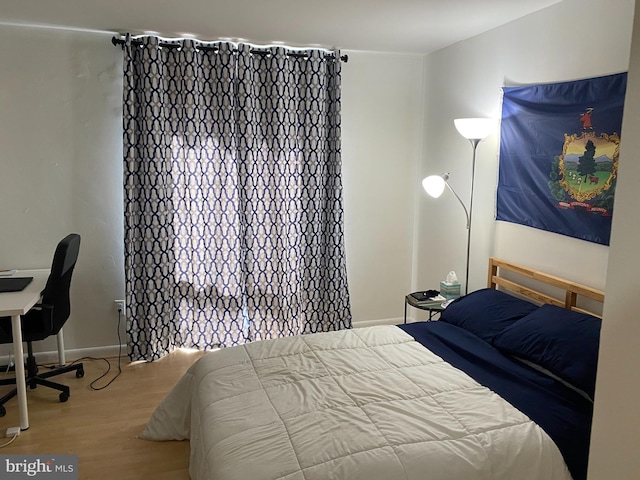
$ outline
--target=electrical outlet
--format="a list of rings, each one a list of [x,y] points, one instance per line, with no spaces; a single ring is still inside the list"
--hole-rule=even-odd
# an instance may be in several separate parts
[[[120,312],[124,313],[125,309],[125,301],[123,300],[114,300],[114,303],[116,307]]]

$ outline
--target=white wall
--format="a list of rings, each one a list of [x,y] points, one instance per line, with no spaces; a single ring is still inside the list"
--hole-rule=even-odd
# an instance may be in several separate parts
[[[0,264],[4,267],[50,267],[56,243],[71,231],[82,236],[79,258],[72,283],[72,316],[65,328],[65,341],[69,348],[88,348],[117,344],[117,314],[111,300],[123,297],[123,242],[122,209],[121,70],[120,57],[106,35],[0,26],[0,144],[2,148],[0,155],[0,226]],[[41,348],[55,350],[54,338]],[[0,354],[7,354],[9,346],[0,346]]]
[[[343,166],[345,218],[345,236],[350,296],[354,323],[374,324],[379,322],[394,323],[400,321],[404,297],[411,289],[415,203],[415,180],[421,153],[423,103],[423,56],[349,52],[349,62],[343,68],[342,110]]]
[[[425,153],[420,176],[450,170],[452,186],[467,200],[470,186],[471,146],[455,130],[452,120],[458,117],[486,116],[500,118],[501,87],[507,85],[565,81],[627,71],[628,67],[634,0],[566,0],[546,9],[429,55],[426,62],[427,94]],[[498,131],[478,145],[470,270],[470,291],[486,286],[487,258],[494,255],[601,288],[605,286],[608,247],[509,223],[494,221],[498,158]],[[436,285],[451,269],[464,276],[466,235],[464,212],[451,195],[446,193],[436,201],[423,194],[419,207],[418,287],[425,288]]]
[[[640,457],[637,452],[640,441],[640,357],[640,323],[638,319],[638,306],[636,302],[639,289],[640,256],[637,251],[640,240],[640,220],[637,197],[640,174],[640,165],[636,153],[640,147],[640,84],[640,12],[636,1],[636,12],[621,141],[621,159],[616,194],[607,285],[607,293],[602,330],[595,401],[588,480],[631,479],[640,478]]]
[[[0,267],[49,267],[56,243],[70,231],[82,234],[81,252],[72,284],[72,315],[65,328],[66,347],[78,356],[86,349],[117,345],[117,313],[112,300],[124,297],[123,254],[121,99],[121,50],[112,45],[108,34],[0,26],[0,165],[0,226]],[[346,249],[353,316],[355,321],[397,320],[401,317],[403,296],[411,287],[414,192],[412,185],[420,155],[422,75],[422,56],[345,52],[350,60],[343,67],[343,147]],[[56,349],[53,339],[37,349],[48,351]],[[7,354],[10,346],[0,346],[0,357]]]

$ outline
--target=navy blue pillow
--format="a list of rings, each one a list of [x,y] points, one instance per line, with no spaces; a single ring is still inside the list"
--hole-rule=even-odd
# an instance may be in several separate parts
[[[441,314],[440,320],[455,325],[472,333],[490,343],[500,333],[515,322],[538,309],[539,307],[527,301],[512,296],[508,294],[494,289],[487,288],[475,291],[452,302]]]
[[[544,305],[536,311],[518,321],[494,339],[493,344],[496,348],[539,365],[565,381],[583,391],[593,398],[594,394],[598,356],[601,320],[593,316],[572,311],[552,305]]]

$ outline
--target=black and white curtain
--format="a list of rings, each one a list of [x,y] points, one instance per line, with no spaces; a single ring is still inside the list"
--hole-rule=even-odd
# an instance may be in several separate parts
[[[124,43],[124,150],[125,284],[129,355],[131,360],[155,360],[179,347],[205,349],[289,335],[350,328],[351,322],[344,249],[340,143],[340,55],[320,50],[292,51],[281,46],[257,50],[253,45],[225,43],[205,44],[191,40],[167,43],[151,36]]]

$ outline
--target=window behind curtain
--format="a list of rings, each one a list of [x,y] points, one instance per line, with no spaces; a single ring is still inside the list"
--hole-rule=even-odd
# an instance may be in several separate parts
[[[340,61],[319,50],[307,51],[308,58],[292,57],[282,46],[252,54],[253,46],[220,43],[217,52],[200,50],[198,41],[184,41],[179,48],[163,48],[156,37],[145,37],[139,47],[129,39],[125,46],[124,136],[125,150],[125,274],[130,355],[133,360],[158,358],[179,346],[205,348],[294,334],[349,328],[351,323],[344,256],[342,194],[340,167]]]

